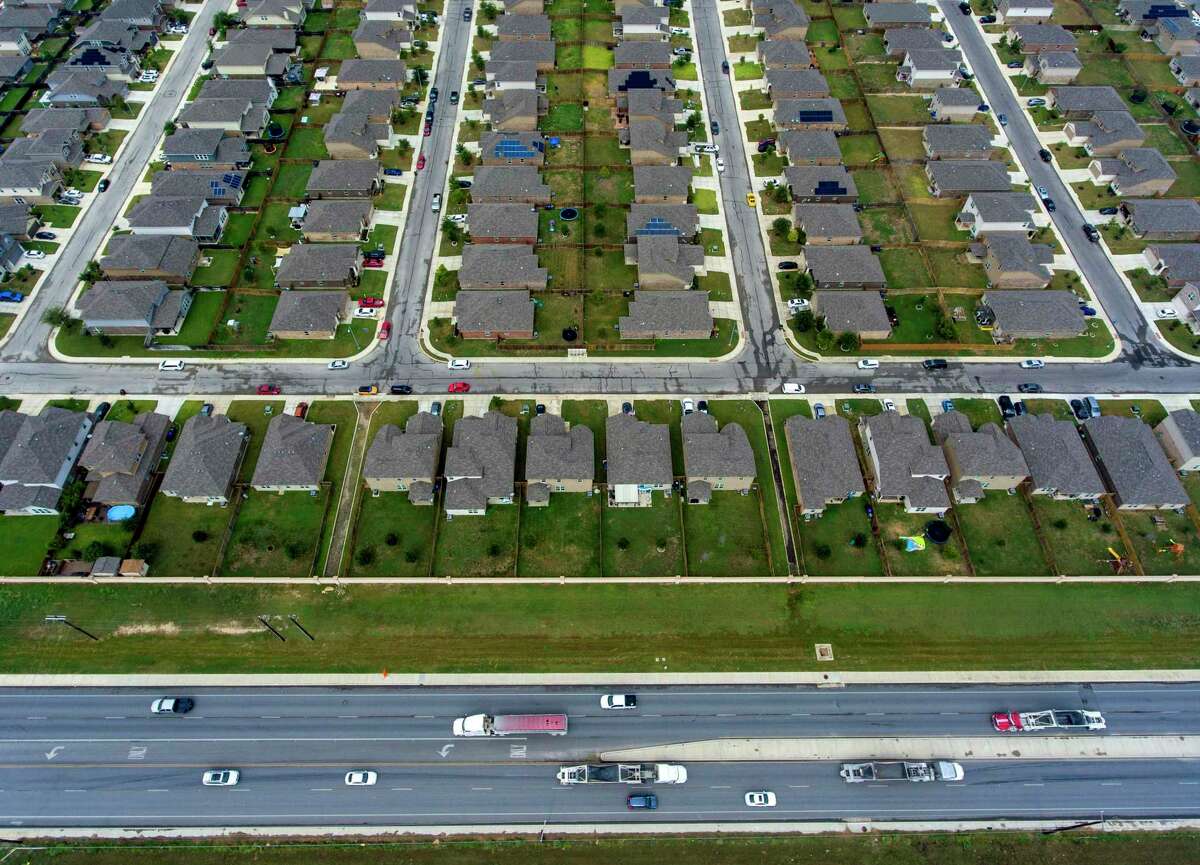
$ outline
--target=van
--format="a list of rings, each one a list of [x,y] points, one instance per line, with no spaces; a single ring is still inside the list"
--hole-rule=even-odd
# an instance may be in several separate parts
[[[1091,417],[1099,417],[1101,414],[1101,408],[1096,398],[1092,396],[1087,396],[1084,401],[1089,411]]]

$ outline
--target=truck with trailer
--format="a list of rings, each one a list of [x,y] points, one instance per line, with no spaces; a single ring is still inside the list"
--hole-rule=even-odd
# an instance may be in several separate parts
[[[861,763],[843,763],[839,774],[849,783],[905,781],[912,782],[948,781],[961,781],[965,775],[960,763],[949,761],[873,761]]]
[[[557,774],[558,783],[565,785],[593,783],[648,784],[652,783],[673,784],[684,784],[688,778],[686,768],[680,765],[659,763],[660,764],[589,764],[561,767]]]
[[[1029,712],[997,712],[992,715],[992,725],[997,732],[1029,732],[1054,729],[1098,731],[1106,729],[1106,721],[1100,712],[1085,710],[1042,710]]]
[[[566,735],[568,728],[568,718],[566,714],[540,714],[494,715],[481,713],[456,719],[453,723],[452,731],[455,736],[466,737],[502,736],[535,734]]]

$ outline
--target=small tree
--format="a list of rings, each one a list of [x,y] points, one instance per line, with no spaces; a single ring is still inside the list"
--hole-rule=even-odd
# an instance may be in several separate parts
[[[786,238],[792,226],[790,221],[784,217],[777,217],[772,222],[772,230],[776,237],[782,239]]]
[[[839,335],[837,339],[837,343],[840,350],[847,352],[857,350],[860,345],[860,337],[856,333],[847,331]]]
[[[373,564],[376,558],[376,553],[373,547],[368,546],[359,550],[355,557],[358,564],[365,567]]]
[[[804,333],[813,329],[816,325],[815,316],[811,310],[802,310],[795,316],[795,324],[797,331]]]
[[[822,352],[827,352],[834,347],[835,339],[834,334],[828,330],[823,329],[817,332],[815,342],[816,348]]]
[[[177,128],[174,122],[170,121],[164,123],[163,130],[165,135],[171,135],[175,133]]]
[[[207,532],[203,530],[197,529],[192,532],[191,535],[193,542],[198,543],[203,543],[208,540],[209,536]]]
[[[468,166],[472,165],[474,157],[470,150],[465,147],[465,145],[460,143],[456,148],[456,156],[463,164]]]
[[[71,316],[63,306],[51,306],[44,311],[41,317],[41,322],[52,327],[67,327],[73,320]]]
[[[788,188],[782,184],[776,184],[772,192],[771,196],[774,202],[778,204],[785,204],[789,201],[790,195]]]

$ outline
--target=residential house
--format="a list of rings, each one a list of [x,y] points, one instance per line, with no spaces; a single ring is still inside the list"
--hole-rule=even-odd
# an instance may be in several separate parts
[[[668,32],[668,9],[663,6],[628,6],[618,10],[620,37],[623,41],[632,40],[665,40]]]
[[[633,41],[619,41],[613,52],[614,62],[613,69],[651,69],[666,70],[670,68],[673,60],[672,48],[670,44],[662,41]],[[513,46],[519,48],[524,46]]]
[[[184,423],[172,457],[160,486],[160,493],[187,503],[226,506],[231,499],[233,487],[250,439],[250,434],[246,425],[219,414],[209,415],[199,414],[191,417]]]
[[[621,339],[653,340],[686,339],[698,340],[711,337],[713,329],[713,319],[708,306],[707,292],[636,290],[628,308],[628,314],[619,318],[618,327]]]
[[[770,0],[770,2],[755,4],[752,21],[754,27],[762,31],[766,38],[771,40],[804,42],[810,23],[809,17],[802,6],[794,0]]]
[[[455,297],[454,313],[456,332],[464,339],[532,339],[535,333],[534,326],[535,308],[527,290],[519,289],[459,291]]]
[[[807,68],[803,69],[776,69],[768,68],[765,75],[768,96],[774,101],[788,99],[825,98],[829,96],[829,84],[819,70]]]
[[[679,205],[665,204],[639,204],[635,203],[629,206],[626,222],[627,228],[626,235],[628,240],[633,241],[640,235],[671,235],[687,239],[694,238],[699,228],[699,217],[696,207],[690,204]]]
[[[1023,71],[1028,77],[1043,84],[1050,85],[1064,85],[1072,83],[1082,70],[1082,63],[1075,52],[1045,51],[1031,54],[1026,57]]]
[[[310,199],[358,198],[370,198],[382,191],[383,185],[382,169],[378,161],[369,159],[361,160],[321,160],[313,170],[306,185],[306,196]]]
[[[835,133],[827,130],[809,129],[800,130],[780,130],[777,134],[776,146],[779,153],[787,157],[791,166],[815,165],[830,166],[840,166],[843,157]]]
[[[322,486],[336,425],[311,423],[291,413],[281,413],[274,416],[268,424],[251,482],[252,488],[257,491],[279,493],[303,491],[316,492]]]
[[[373,90],[392,91],[403,88],[408,79],[407,67],[402,61],[396,60],[366,59],[350,59],[343,61],[336,78],[338,88],[345,91],[358,90]]]
[[[1160,18],[1158,22],[1157,29],[1153,41],[1162,52],[1168,56],[1187,55],[1195,55],[1200,53],[1200,27],[1191,18]]]
[[[950,473],[943,450],[930,443],[924,421],[913,415],[903,415],[894,411],[886,411],[881,414],[863,417],[859,423],[860,434],[871,470],[875,498],[879,501],[901,503],[907,513],[931,513],[942,516],[951,504],[944,484]]]
[[[279,295],[268,329],[267,337],[271,339],[334,339],[337,334],[337,328],[347,320],[348,315],[349,295],[345,290],[337,291],[286,291]]]
[[[933,91],[943,87],[952,86],[958,82],[961,76],[962,60],[960,51],[939,48],[931,50],[909,50],[897,70],[896,79],[914,89],[925,91]]]
[[[363,482],[375,497],[384,492],[407,492],[411,503],[415,505],[433,505],[441,453],[443,426],[441,417],[422,410],[409,417],[403,430],[397,424],[386,424],[380,427],[365,455],[362,472]]]
[[[608,505],[612,507],[649,507],[652,503],[652,493],[656,491],[669,493],[674,482],[669,427],[665,424],[651,424],[638,419],[634,415],[623,413],[606,418],[606,436]]]
[[[849,128],[845,113],[839,100],[831,98],[819,99],[783,99],[774,101],[774,124],[780,129],[823,129],[835,132],[845,131]]]
[[[1087,322],[1079,307],[1078,298],[1071,291],[1059,290],[1030,291],[1026,290],[988,290],[980,300],[994,318],[992,337],[997,342],[1025,339],[1064,339],[1078,336],[1087,331]]]
[[[1172,298],[1171,305],[1177,315],[1188,327],[1193,334],[1200,335],[1200,284],[1186,283]]]
[[[756,48],[758,62],[768,69],[800,69],[813,67],[814,63],[807,45],[802,41],[768,39],[759,41]]]
[[[242,43],[228,43],[223,47],[214,51],[211,57],[213,73],[222,78],[249,78],[278,77],[284,74],[290,61],[289,55],[281,52],[275,52],[269,44],[240,42]]]
[[[688,142],[688,133],[684,131],[675,131],[654,120],[633,120],[623,132],[631,151],[631,163],[635,166],[653,165],[670,166],[676,165],[681,155],[686,153]]]
[[[617,100],[619,110],[621,101],[628,98],[629,93],[640,90],[657,90],[669,95],[674,93],[676,86],[674,78],[668,71],[641,68],[639,69],[610,69],[608,73],[608,84],[609,96]]]
[[[245,193],[247,171],[235,171],[207,170],[198,168],[184,171],[156,171],[151,180],[151,193],[156,197],[203,199],[211,205],[221,205],[227,207],[239,206]]]
[[[489,121],[493,130],[506,131],[533,131],[537,129],[539,117],[545,114],[548,109],[548,100],[535,90],[505,90],[497,92],[484,101],[483,110],[484,117]]]
[[[35,134],[17,138],[8,146],[3,155],[3,162],[10,164],[16,162],[44,163],[49,161],[62,171],[79,167],[83,158],[83,143],[79,133],[69,129],[50,129]]]
[[[128,505],[140,508],[145,505],[152,491],[153,479],[166,445],[167,431],[171,424],[169,416],[153,412],[141,412],[130,422],[103,420],[96,424],[79,460],[79,465],[86,470],[84,500],[109,506]]]
[[[486,290],[523,289],[527,291],[546,290],[548,281],[548,270],[540,265],[537,257],[529,247],[524,245],[483,244],[471,243],[463,247],[462,266],[458,273],[458,283],[462,290]]]
[[[303,288],[349,288],[357,284],[361,274],[359,247],[353,244],[298,244],[293,246],[283,255],[283,259],[277,270],[275,282],[278,287],[286,289]]]
[[[367,199],[315,201],[307,205],[301,205],[306,211],[302,221],[301,234],[305,241],[311,243],[349,242],[356,243],[366,240],[373,210],[373,203]]]
[[[1165,195],[1177,179],[1177,174],[1171,165],[1155,147],[1136,147],[1122,150],[1115,158],[1093,159],[1088,168],[1093,183],[1097,185],[1108,185],[1114,194],[1121,197],[1144,197]]]
[[[82,133],[102,131],[111,120],[110,112],[104,108],[80,108],[65,107],[61,108],[33,108],[27,111],[21,122],[20,131],[26,135],[53,129],[67,129]]]
[[[691,168],[684,166],[657,166],[643,165],[633,167],[634,189],[634,202],[641,204],[686,204],[691,187]]]
[[[125,82],[129,82],[139,77],[142,71],[137,56],[126,52],[86,46],[81,46],[74,49],[68,59],[60,68],[66,71],[84,71],[104,74],[108,78]]]
[[[1064,133],[1070,146],[1083,148],[1090,156],[1113,156],[1126,149],[1137,148],[1145,141],[1146,133],[1128,111],[1094,112],[1090,120],[1069,121],[1064,128]]]
[[[982,124],[970,123],[961,125],[947,125],[931,124],[923,127],[922,140],[926,156],[930,159],[989,159],[993,152],[993,135],[990,129]]]
[[[925,167],[932,194],[937,197],[958,197],[977,192],[1011,192],[1012,186],[1007,165],[1001,161],[973,159],[964,160],[942,159],[928,162]]]
[[[516,165],[512,166],[481,166],[476,169],[470,193],[472,204],[510,204],[545,205],[551,203],[551,191],[549,186],[542,181],[538,169],[532,166]]]
[[[209,128],[194,129],[180,129],[165,137],[162,148],[162,158],[168,169],[189,170],[193,168],[229,171],[251,167],[251,156],[246,140],[239,135],[228,136],[221,129]]]
[[[825,327],[835,334],[853,333],[865,342],[889,340],[892,332],[890,321],[883,301],[878,291],[858,291],[825,290],[813,292],[812,311],[820,319],[824,319]]]
[[[545,41],[513,42],[495,42],[489,52],[488,60],[497,63],[508,63],[512,62],[533,63],[538,73],[546,73],[554,71],[556,56],[556,45],[555,41]]]
[[[1047,23],[1043,24],[1035,23],[1033,24],[1017,24],[1010,27],[1007,32],[1008,42],[1023,54],[1029,54],[1043,52],[1072,52],[1076,50],[1077,44],[1073,35],[1061,25]]]
[[[14,83],[27,77],[33,67],[33,60],[29,55],[23,54],[12,55],[8,54],[0,54],[0,83]]]
[[[25,249],[12,235],[0,235],[0,272],[7,274],[15,273],[23,266],[21,263],[25,254]]]
[[[1097,464],[1105,484],[1119,510],[1181,509],[1188,507],[1190,499],[1152,428],[1137,418],[1114,416],[1090,417],[1082,423],[1084,440]]]
[[[551,27],[549,17],[543,14],[533,15],[525,15],[505,14],[496,19],[495,23],[498,41],[503,42],[522,42],[545,41],[551,39]]]
[[[638,284],[641,289],[685,290],[691,288],[697,274],[704,271],[704,249],[697,245],[681,243],[679,237],[674,235],[639,235],[633,243],[626,243],[624,248],[625,264],[638,266]]]
[[[100,12],[100,19],[108,21],[115,21],[132,24],[142,30],[159,31],[165,27],[167,20],[162,3],[157,0],[115,0]]]
[[[1007,424],[1009,434],[1017,444],[1026,462],[1031,479],[1031,493],[1063,500],[1097,500],[1106,490],[1073,421],[1060,420],[1049,414],[1025,414],[1009,418]]]
[[[263,138],[270,119],[269,111],[262,105],[256,106],[247,98],[225,99],[196,99],[177,116],[176,123],[184,129],[215,129],[225,133],[259,139]]]
[[[929,105],[931,118],[940,121],[973,121],[983,100],[972,88],[941,87],[934,92]]]
[[[51,162],[14,162],[0,161],[0,203],[10,203],[36,205],[41,204],[53,204],[56,196],[63,186],[62,177],[57,167]]]
[[[1188,17],[1189,11],[1188,4],[1179,0],[1119,0],[1117,8],[1118,17],[1123,22],[1139,26],[1143,33],[1152,34],[1156,30],[1158,19],[1169,17]]]
[[[545,158],[545,140],[541,132],[482,132],[480,139],[480,161],[483,166],[543,166]]]
[[[196,98],[201,99],[247,99],[256,107],[271,109],[278,95],[278,90],[272,79],[262,77],[251,79],[232,79],[212,78],[203,82]]]
[[[538,64],[534,61],[502,61],[488,60],[485,65],[484,74],[488,96],[510,91],[528,91],[545,92],[544,80],[539,77]]]
[[[1180,287],[1187,283],[1200,283],[1200,243],[1183,243],[1181,244],[1151,244],[1145,251],[1148,268],[1152,274],[1163,277],[1171,287]]]
[[[6,235],[17,240],[23,241],[30,240],[41,224],[39,218],[34,215],[30,205],[26,203],[8,203],[0,205],[0,235]]]
[[[1137,237],[1150,240],[1200,241],[1200,204],[1194,199],[1144,199],[1123,201],[1120,207],[1120,219]]]
[[[362,20],[353,32],[352,37],[357,54],[361,59],[394,60],[399,58],[401,52],[411,48],[414,37],[410,28],[404,21]]]
[[[170,289],[165,281],[152,279],[148,280],[113,280],[96,282],[75,300],[75,308],[80,312],[85,330],[93,334],[145,336],[174,335],[182,327],[192,302],[192,292]]]
[[[639,120],[655,120],[665,127],[673,129],[676,123],[681,123],[685,120],[682,101],[671,97],[661,89],[651,88],[635,88],[624,92],[617,97],[616,119],[618,127]]]
[[[910,51],[935,51],[944,49],[947,44],[944,40],[941,32],[927,28],[914,28],[905,27],[887,29],[884,33],[884,52],[887,57],[898,61],[902,60]]]
[[[594,437],[591,429],[583,423],[567,424],[559,415],[544,413],[535,416],[530,423],[525,463],[526,488],[526,503],[531,506],[544,506],[549,504],[552,493],[591,493],[595,472]]]
[[[250,0],[249,4],[242,14],[244,20],[251,28],[284,28],[299,29],[303,24],[309,4],[306,0]]]
[[[473,203],[468,206],[468,225],[471,242],[476,243],[511,244],[536,244],[538,235],[538,213],[531,211],[530,206],[518,204],[477,204]]]
[[[806,244],[823,244],[846,245],[861,243],[863,234],[854,207],[848,204],[799,203],[793,206],[793,221],[796,227],[803,231]]]
[[[452,446],[447,450],[444,473],[447,481],[444,502],[445,513],[449,516],[484,515],[489,504],[510,504],[514,501],[517,434],[517,419],[495,411],[489,411],[481,417],[463,417],[454,426]]]
[[[824,245],[813,245],[804,250],[806,271],[812,279],[815,287],[819,289],[883,289],[887,282],[878,257],[868,247],[861,245],[840,246]]]
[[[1048,286],[1053,274],[1050,266],[1054,257],[1053,248],[1046,244],[1034,244],[1025,235],[1005,233],[986,235],[983,240],[983,262],[989,287],[1015,289],[1039,289]]]
[[[959,230],[969,231],[973,237],[987,236],[996,233],[1023,234],[1030,238],[1037,230],[1034,214],[1038,212],[1038,205],[1030,192],[980,192],[968,195],[962,210],[956,217],[955,224]]]
[[[905,2],[867,2],[862,7],[869,29],[883,31],[892,28],[908,28],[929,27],[932,19],[928,7],[921,4]]]
[[[38,415],[26,415],[10,410],[0,410],[0,512],[6,516],[39,515],[55,515],[60,497],[93,426],[93,416],[47,405]]]
[[[228,42],[232,44],[268,44],[274,51],[296,56],[298,47],[298,35],[295,29],[272,28],[254,26],[230,30],[227,34]]]
[[[983,499],[987,490],[1004,490],[1012,492],[1029,477],[1029,470],[1019,447],[994,423],[984,423],[977,431],[973,431],[968,416],[957,411],[949,411],[933,419],[934,438],[943,449],[950,472],[950,488],[955,502],[961,504],[975,503]]]
[[[1054,13],[1054,5],[1053,0],[999,0],[995,8],[995,13],[999,22],[1007,24],[1015,22],[1040,23],[1048,22]]]
[[[154,32],[140,29],[131,23],[98,18],[79,31],[73,47],[103,48],[111,51],[138,54],[157,44],[158,40]]]
[[[543,0],[504,0],[504,8],[505,14],[516,15],[540,15],[544,13]]]
[[[746,493],[753,487],[756,475],[755,454],[741,425],[732,421],[719,428],[717,420],[706,412],[693,412],[684,416],[681,422],[683,444],[686,490],[686,501],[690,504],[709,504],[714,492],[731,491]]]
[[[376,120],[367,114],[343,110],[331,118],[324,128],[323,133],[325,146],[331,158],[337,160],[350,159],[354,160],[377,159],[382,149],[395,146],[397,139],[390,122]],[[355,93],[366,93],[389,96],[396,93],[385,94],[380,91],[351,91]]]
[[[128,227],[134,234],[149,235],[175,235],[192,238],[201,245],[212,245],[219,242],[228,220],[228,210],[223,206],[210,204],[202,197],[170,197],[151,194],[137,201],[130,210],[126,218]]]
[[[831,415],[816,419],[795,415],[785,420],[785,435],[799,509],[806,520],[821,516],[826,507],[844,502],[864,494],[865,488],[849,424],[843,416]]]
[[[368,0],[360,14],[361,20],[376,21],[393,21],[416,22],[418,18],[418,10],[415,0]]]
[[[1127,105],[1113,87],[1105,85],[1099,86],[1075,86],[1053,86],[1046,93],[1046,106],[1048,110],[1059,112],[1067,120],[1088,120],[1095,112],[1114,111],[1127,111]]]
[[[798,202],[831,203],[850,203],[858,200],[858,191],[852,175],[843,165],[814,164],[788,165],[784,170],[784,177],[793,201]]]
[[[1176,471],[1187,472],[1200,470],[1200,413],[1190,409],[1179,409],[1169,413],[1154,429],[1162,447]]]

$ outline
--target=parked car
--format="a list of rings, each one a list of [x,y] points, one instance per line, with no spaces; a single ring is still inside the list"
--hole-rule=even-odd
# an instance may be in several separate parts
[[[1012,399],[1007,395],[1001,395],[997,401],[1000,409],[1004,418],[1009,418],[1015,416],[1015,410]]]
[[[236,786],[240,778],[240,771],[233,769],[224,769],[220,770],[209,770],[204,772],[202,778],[202,784],[205,786]]]
[[[774,149],[776,145],[776,139],[772,138],[767,138],[759,141],[757,145],[757,151],[760,153],[764,153]]]
[[[1052,163],[1052,153],[1048,149],[1042,148],[1038,151],[1039,158],[1045,163]]]
[[[1023,369],[1039,369],[1045,367],[1045,361],[1038,359],[1027,359],[1020,362],[1020,367]]]
[[[1008,124],[1008,119],[1006,114],[1001,113],[997,115],[997,119],[1001,127],[1006,127]]]
[[[1015,60],[1006,63],[1007,68],[1014,69],[1019,69],[1024,66],[1024,62],[1019,60]]]
[[[1022,393],[1040,393],[1044,390],[1041,385],[1037,383],[1022,383],[1018,385],[1018,391]]]
[[[1178,312],[1174,307],[1166,306],[1162,306],[1154,309],[1155,317],[1161,319],[1174,318],[1178,317]]]
[[[329,362],[327,366],[328,370],[342,370],[347,369],[349,365],[347,361],[342,359],[338,359]]]
[[[893,412],[897,411],[896,403],[890,399],[884,399],[883,402],[883,406],[885,411]]]
[[[724,173],[726,167],[723,159],[719,157],[716,160],[716,168],[719,173]]]
[[[472,15],[472,8],[468,7],[463,10],[463,21],[467,22],[471,21]]]
[[[37,249],[26,249],[24,252],[24,257],[36,260],[44,259],[47,255],[44,251]]]
[[[1039,97],[1035,97],[1027,99],[1027,106],[1032,107],[1046,106],[1046,99]]]
[[[426,162],[426,158],[424,153],[421,153],[418,157],[415,166],[416,170],[422,170],[425,166]]]
[[[7,302],[18,303],[23,302],[25,295],[19,292],[8,290],[2,290],[0,293],[0,302]]]
[[[949,399],[944,399],[941,403],[941,407],[943,412],[947,412],[954,411],[955,407],[953,401]]]
[[[715,135],[719,134],[719,122],[713,119],[710,123],[710,131]]]
[[[1084,403],[1079,399],[1070,399],[1069,404],[1073,413],[1078,420],[1084,420],[1091,416]]]
[[[958,8],[961,13],[965,15],[970,15],[972,11],[970,4],[967,2],[961,2],[958,4]]]
[[[257,388],[257,395],[281,395],[281,387],[275,384],[260,384]]]
[[[791,260],[786,260],[784,261],[780,261],[777,266],[779,271],[789,271],[798,270],[799,268],[798,262]]]
[[[383,260],[373,259],[364,259],[363,263],[363,267],[368,268],[382,268],[384,264]]]
[[[811,303],[808,299],[802,298],[792,298],[787,301],[787,306],[789,314],[795,314],[811,309]]]
[[[873,370],[879,368],[879,361],[872,359],[862,359],[857,362],[857,368],[865,370]]]
[[[1116,207],[1103,207],[1098,210],[1099,214],[1107,216],[1117,215],[1120,210]]]
[[[804,394],[806,390],[804,385],[794,382],[784,382],[782,386],[782,392],[785,394]]]
[[[200,412],[201,416],[210,417],[213,415],[215,407],[212,403],[204,403],[201,408]]]
[[[752,208],[756,208],[757,204],[757,199],[755,193],[751,192],[746,194],[746,202],[748,206]]]
[[[301,401],[296,407],[294,413],[295,416],[302,419],[306,417],[308,409],[308,403]]]
[[[110,187],[111,183],[108,178],[103,178],[97,183],[97,188],[98,192],[102,193],[107,191]]]
[[[392,322],[388,321],[384,321],[381,325],[378,334],[378,339],[381,341],[387,341],[390,337],[392,326]]]
[[[629,415],[634,415],[634,410],[632,402],[623,402],[621,406],[621,410],[622,414]]]
[[[936,358],[934,359],[927,359],[922,362],[923,368],[927,370],[939,370],[946,369],[948,365],[945,359]]]
[[[875,393],[875,386],[870,383],[856,383],[853,387],[853,392],[860,394]]]
[[[37,231],[34,235],[35,240],[54,241],[57,237],[56,233],[49,231]]]
[[[150,709],[153,714],[186,714],[194,708],[194,699],[186,697],[170,697],[153,700]]]
[[[658,799],[656,794],[649,793],[643,794],[630,794],[627,799],[627,808],[631,810],[656,810],[658,806]]]
[[[112,157],[106,154],[98,153],[88,154],[85,161],[92,164],[112,164]]]
[[[425,121],[423,128],[423,133],[422,133],[424,137],[429,137],[432,132],[432,123],[429,121]]]
[[[470,390],[470,385],[466,382],[458,381],[460,382],[454,382],[449,385],[447,389],[449,393],[468,393]]]
[[[1089,305],[1085,304],[1080,304],[1080,311],[1087,317],[1093,317],[1098,314],[1097,310],[1093,307]]]
[[[165,360],[160,362],[158,367],[159,371],[182,371],[185,367],[185,362],[182,360]]]
[[[392,384],[389,389],[390,395],[410,395],[412,392],[412,386],[405,384]]]
[[[1054,213],[1056,210],[1056,205],[1053,199],[1049,198],[1043,200],[1044,207],[1048,213]]]
[[[826,409],[822,403],[817,403],[813,405],[814,414],[816,419],[823,419],[826,415]]]
[[[403,170],[395,168],[385,168],[383,172],[385,176],[403,176]]]
[[[365,308],[382,308],[385,304],[382,298],[368,296],[361,298],[358,302],[358,306]]]
[[[379,389],[377,385],[371,384],[369,385],[362,385],[357,388],[357,395],[362,396],[371,396],[378,395]]]
[[[436,193],[432,196],[431,205],[431,210],[435,213],[440,212],[442,197],[441,193]]]
[[[1094,243],[1098,243],[1100,239],[1100,235],[1095,226],[1085,222],[1082,227],[1083,232],[1090,242]]]
[[[726,75],[730,74],[730,66],[727,60],[722,61],[722,73]]]
[[[432,103],[436,103],[439,97],[439,89],[435,86],[430,88],[429,93],[429,101]],[[427,119],[432,119],[433,110],[432,106],[427,112]]]
[[[994,14],[989,14],[981,16],[979,20],[981,24],[992,24],[996,23],[997,19]],[[1021,64],[1019,63],[1017,68],[1019,68]]]
[[[458,105],[460,97],[459,91],[451,91],[449,100],[452,105]]]
[[[693,400],[689,399],[684,399],[682,402],[682,411],[685,416],[694,413],[695,407]]]
[[[446,365],[449,370],[466,370],[471,368],[471,362],[469,359],[461,358],[451,358]]]

